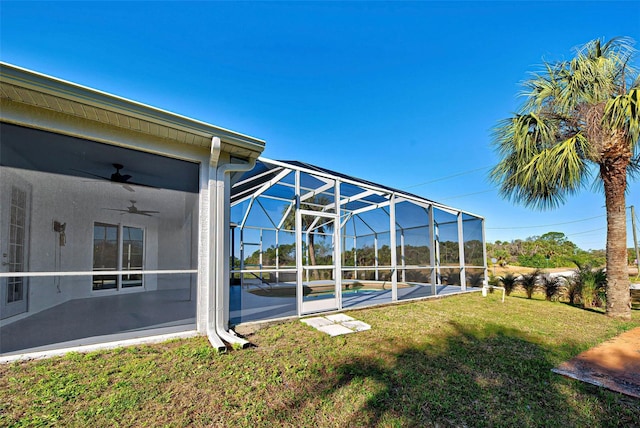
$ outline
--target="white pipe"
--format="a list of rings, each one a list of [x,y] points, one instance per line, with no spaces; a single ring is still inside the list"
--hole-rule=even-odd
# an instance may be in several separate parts
[[[487,297],[487,293],[490,288],[497,289],[501,289],[503,292],[502,297],[502,301],[504,304],[505,298],[505,294],[506,290],[504,287],[496,286],[490,286],[487,284],[483,284],[482,291],[482,295],[483,297]]]
[[[248,346],[249,342],[238,337],[232,330],[228,330],[229,297],[228,293],[229,269],[228,229],[229,225],[227,200],[230,190],[226,184],[226,173],[248,171],[254,168],[257,159],[253,158],[246,164],[215,164],[215,176],[210,169],[209,190],[214,192],[215,216],[214,222],[215,252],[214,250],[216,264],[214,284],[214,305],[215,315],[212,320],[216,335],[223,340],[233,345],[238,345],[244,348]],[[221,151],[221,140],[215,136],[212,141],[212,153],[217,150],[216,159]],[[211,185],[212,178],[215,182],[212,190]]]

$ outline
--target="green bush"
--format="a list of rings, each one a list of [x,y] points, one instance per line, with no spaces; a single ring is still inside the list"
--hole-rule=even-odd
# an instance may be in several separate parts
[[[466,277],[468,284],[472,287],[482,287],[483,283],[484,275],[483,273],[471,273]]]
[[[501,276],[500,275],[499,280],[502,285],[505,289],[505,293],[508,297],[509,296],[517,284],[517,277],[510,273],[505,274],[507,275]]]
[[[444,284],[451,285],[460,285],[460,275],[459,270],[455,269],[446,269],[441,275],[442,281]]]
[[[570,305],[575,305],[580,298],[582,290],[581,291],[581,286],[580,282],[576,281],[572,278],[567,278],[566,295],[567,299],[568,297]]]
[[[582,280],[581,295],[582,303],[585,308],[596,306],[597,288],[596,283],[594,277],[587,277]]]
[[[574,292],[579,294],[583,307],[587,308],[604,306],[605,302],[606,274],[603,268],[597,269],[593,269],[589,264],[581,265],[576,262],[578,266],[572,279],[570,288],[576,288]]]
[[[565,278],[558,276],[552,277],[550,274],[540,275],[540,283],[545,293],[545,297],[547,301],[553,301],[557,299],[563,290],[564,286]]]
[[[538,278],[541,272],[537,270],[536,271],[526,274],[521,275],[517,282],[521,286],[522,286],[526,293],[528,299],[531,299],[534,292],[538,286]]]

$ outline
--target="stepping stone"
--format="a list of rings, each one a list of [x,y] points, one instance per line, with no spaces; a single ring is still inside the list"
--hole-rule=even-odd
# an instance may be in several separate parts
[[[342,314],[334,314],[332,315],[327,315],[326,318],[331,321],[337,323],[339,323],[347,321],[354,321],[355,319],[349,316]]]
[[[342,335],[345,334],[354,333],[355,331],[343,326],[339,324],[332,324],[330,325],[322,326],[317,328],[318,330],[328,334],[333,337],[334,336]]]
[[[311,318],[300,320],[304,323],[312,327],[317,329],[320,327],[334,324],[333,322],[329,320],[324,317],[313,317],[315,318]]]
[[[335,336],[357,332],[371,329],[370,325],[343,314],[335,314],[322,317],[316,317],[304,319],[300,321],[331,336]]]
[[[357,332],[361,331],[365,331],[371,329],[371,326],[363,322],[358,320],[353,320],[355,321],[346,321],[341,323],[341,325],[346,327]]]

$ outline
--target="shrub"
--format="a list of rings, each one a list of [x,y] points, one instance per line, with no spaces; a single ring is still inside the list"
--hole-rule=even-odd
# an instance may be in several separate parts
[[[586,277],[582,279],[581,294],[581,299],[584,307],[588,308],[596,306],[597,289],[595,279],[594,277]]]
[[[507,273],[506,275],[499,277],[499,280],[502,285],[505,289],[505,293],[508,297],[509,296],[517,284],[517,277],[510,273]]]
[[[494,292],[494,287],[500,286],[500,278],[490,274],[488,282],[489,290],[490,294]]]
[[[523,274],[518,280],[518,284],[523,287],[526,293],[528,299],[531,299],[534,292],[537,287],[538,283],[538,277],[540,273],[538,270],[535,271],[528,274]]]
[[[467,277],[468,284],[472,287],[480,287],[484,284],[482,284],[484,278],[484,274],[482,273],[470,273]]]
[[[566,295],[571,305],[575,305],[580,298],[581,294],[581,284],[573,278],[568,278],[567,280]]]
[[[546,275],[541,275],[540,280],[541,285],[544,289],[545,295],[547,301],[552,301],[557,300],[563,288],[563,284],[565,280],[563,277],[557,276],[553,277],[548,274],[544,274]]]
[[[442,280],[443,284],[452,285],[460,285],[460,275],[459,270],[450,269],[446,269],[441,275]]]
[[[596,306],[601,307],[604,305],[605,299],[604,291],[606,286],[606,274],[603,268],[598,269],[594,269],[589,265],[581,265],[576,263],[578,266],[572,279],[573,287],[579,290],[579,294],[584,308],[588,308]]]

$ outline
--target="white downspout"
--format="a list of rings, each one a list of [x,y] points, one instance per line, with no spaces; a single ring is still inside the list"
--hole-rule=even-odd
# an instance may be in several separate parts
[[[229,278],[229,249],[228,234],[229,222],[228,195],[230,190],[226,185],[226,173],[248,171],[254,168],[256,159],[252,157],[247,164],[227,164],[221,165],[216,161],[215,166],[215,174],[212,178],[214,172],[210,169],[210,185],[212,179],[216,181],[213,187],[215,210],[215,226],[214,233],[215,241],[214,245],[216,262],[220,264],[216,266],[214,284],[215,316],[213,320],[216,334],[223,340],[233,345],[238,345],[244,348],[248,346],[249,342],[239,337],[231,330],[227,330],[229,306],[228,282]],[[221,149],[221,140],[215,136],[212,141],[212,160],[215,152],[218,159]]]
[[[208,173],[207,188],[207,204],[206,211],[208,216],[206,245],[208,254],[206,262],[207,265],[205,270],[207,279],[206,321],[206,331],[210,344],[220,352],[224,352],[227,349],[225,344],[216,333],[215,322],[215,305],[216,301],[215,292],[215,287],[211,287],[216,281],[215,277],[212,278],[212,271],[217,271],[217,260],[215,246],[211,243],[217,241],[216,228],[216,200],[215,181],[216,177],[215,172],[218,164],[220,152],[220,138],[214,137],[212,141]]]

